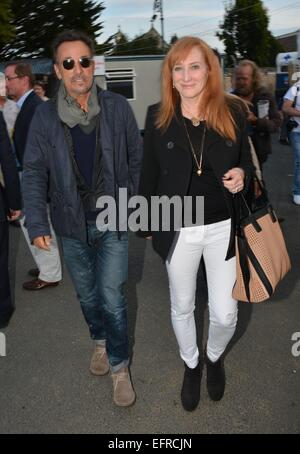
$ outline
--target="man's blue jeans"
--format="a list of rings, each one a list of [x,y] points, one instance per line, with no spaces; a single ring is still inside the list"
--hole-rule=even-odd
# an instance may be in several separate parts
[[[127,325],[127,304],[123,293],[123,289],[128,273],[128,236],[127,232],[118,233],[109,231],[103,232],[99,231],[95,225],[87,225],[88,241],[87,243],[61,236],[64,257],[78,296],[84,316],[90,330],[91,337],[97,341],[105,341],[112,373],[129,364]]]
[[[293,195],[297,195],[300,196],[300,132],[293,132],[293,130],[290,134],[290,138],[291,144],[293,150],[294,158],[294,172],[293,191]]]

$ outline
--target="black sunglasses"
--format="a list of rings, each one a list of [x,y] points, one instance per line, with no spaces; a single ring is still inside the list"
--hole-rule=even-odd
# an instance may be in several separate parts
[[[80,57],[78,60],[82,68],[89,68],[93,60],[91,57]],[[75,64],[75,60],[71,58],[69,58],[64,60],[63,60],[62,64],[65,70],[71,70],[74,68]]]

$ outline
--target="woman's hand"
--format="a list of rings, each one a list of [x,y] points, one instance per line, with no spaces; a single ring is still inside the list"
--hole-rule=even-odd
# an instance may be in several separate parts
[[[223,182],[224,187],[229,191],[234,194],[244,189],[244,182],[245,174],[244,170],[238,167],[236,167],[229,170],[229,171],[225,173],[222,180]]]

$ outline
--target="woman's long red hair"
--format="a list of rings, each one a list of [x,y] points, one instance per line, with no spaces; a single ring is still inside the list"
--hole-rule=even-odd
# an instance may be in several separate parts
[[[205,88],[202,95],[200,110],[202,116],[206,121],[207,127],[215,130],[221,135],[232,140],[236,140],[235,123],[230,108],[231,105],[241,106],[242,102],[236,97],[225,93],[223,86],[222,73],[219,61],[213,50],[203,41],[199,38],[187,36],[178,40],[171,48],[166,56],[162,66],[161,89],[161,102],[156,121],[157,128],[166,129],[169,125],[173,116],[175,115],[176,106],[180,99],[178,92],[173,86],[172,71],[175,65],[184,60],[193,48],[198,48],[203,54],[208,70],[208,76]]]

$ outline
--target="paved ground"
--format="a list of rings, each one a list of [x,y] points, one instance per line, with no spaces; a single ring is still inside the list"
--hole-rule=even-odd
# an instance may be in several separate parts
[[[239,322],[237,331],[226,358],[227,386],[222,402],[214,403],[209,400],[205,386],[205,374],[202,383],[201,402],[198,409],[190,415],[181,408],[180,391],[183,369],[170,323],[168,290],[165,270],[158,256],[154,254],[149,243],[132,236],[130,247],[130,276],[127,291],[129,302],[130,338],[133,356],[131,369],[138,400],[132,408],[121,409],[113,406],[111,380],[109,376],[98,378],[89,375],[88,366],[93,347],[68,275],[65,269],[63,285],[34,293],[23,291],[20,285],[28,278],[27,271],[34,264],[18,228],[11,228],[11,273],[16,263],[16,274],[12,276],[15,286],[16,311],[9,327],[4,331],[7,343],[7,357],[0,357],[0,433],[49,433],[152,434],[267,433],[300,433],[300,356],[295,357],[291,354],[292,334],[300,331],[300,241],[299,237],[300,209],[291,203],[292,158],[290,148],[279,145],[274,140],[275,148],[266,168],[266,179],[272,201],[279,215],[286,219],[282,226],[285,233],[293,267],[270,302],[253,306],[240,303]],[[197,316],[199,327],[204,320],[204,333],[199,331],[199,342],[205,343],[207,330],[206,289],[199,275]]]

